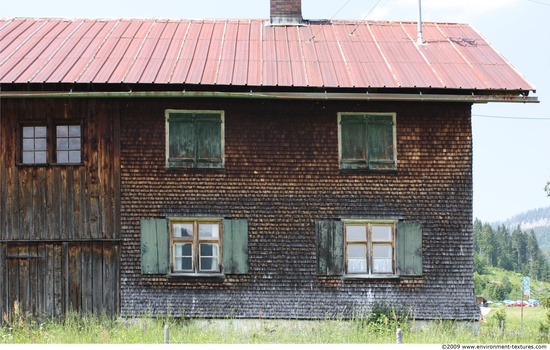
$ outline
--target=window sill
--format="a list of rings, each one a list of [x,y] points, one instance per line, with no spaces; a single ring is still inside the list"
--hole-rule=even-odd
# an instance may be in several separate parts
[[[388,274],[347,274],[349,275],[345,275],[341,278],[344,280],[355,280],[374,279],[399,279],[400,275]]]
[[[166,276],[170,279],[189,278],[212,278],[223,279],[226,277],[225,274],[219,273],[170,273]]]
[[[216,173],[223,174],[227,171],[226,170],[225,168],[196,168],[188,167],[177,167],[171,166],[173,167],[167,167],[165,168],[167,173]]]
[[[379,174],[379,175],[384,174],[397,175],[399,170],[395,169],[384,169],[380,170],[370,169],[344,169],[340,168],[339,171],[340,174],[345,175],[366,174]]]

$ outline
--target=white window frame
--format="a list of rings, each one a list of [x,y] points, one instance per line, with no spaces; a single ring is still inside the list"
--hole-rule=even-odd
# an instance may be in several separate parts
[[[344,226],[345,275],[352,277],[395,277],[397,268],[396,261],[396,228],[397,220],[363,219],[353,219],[351,220],[343,220]],[[374,246],[385,246],[390,244],[391,260],[391,269],[375,272],[375,267]],[[350,246],[354,245],[364,245],[365,249],[364,262],[365,260],[365,268],[361,270],[353,271],[350,266]],[[379,226],[391,226],[391,237],[389,240],[379,239],[373,239],[372,228]],[[365,239],[352,239],[348,233],[348,226],[366,227],[366,235]]]
[[[222,268],[223,258],[222,253],[223,219],[215,217],[178,217],[169,219],[170,253],[170,270],[172,275],[218,275],[222,274]],[[217,246],[217,264],[215,269],[211,269],[203,268],[201,258],[210,258],[213,256],[201,256],[201,244],[209,244]],[[179,269],[177,261],[181,256],[176,253],[177,246],[184,244],[191,244],[191,269]],[[192,238],[182,237],[177,237],[174,233],[174,225],[183,224],[192,225],[193,229]],[[217,237],[207,238],[201,238],[199,234],[199,225],[217,225]]]

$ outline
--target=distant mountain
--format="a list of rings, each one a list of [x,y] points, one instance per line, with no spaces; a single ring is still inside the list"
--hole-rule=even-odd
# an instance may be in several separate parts
[[[544,252],[550,252],[550,207],[546,207],[544,208],[534,209],[514,216],[506,221],[493,223],[490,225],[495,228],[501,225],[506,226],[511,232],[519,225],[522,230],[534,230],[540,249]]]

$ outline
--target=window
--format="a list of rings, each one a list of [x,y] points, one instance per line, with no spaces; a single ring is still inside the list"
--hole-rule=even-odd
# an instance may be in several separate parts
[[[172,276],[220,276],[230,274],[248,274],[248,220],[236,219],[192,218],[167,218],[165,219],[141,219],[141,268],[142,274],[164,274]]]
[[[56,125],[56,163],[76,164],[81,163],[81,129],[80,125]]]
[[[224,116],[222,111],[186,111],[166,110],[167,128],[167,167],[172,168],[223,168],[224,158],[224,134],[223,130]]]
[[[396,170],[396,157],[395,114],[391,113],[339,113],[339,147],[340,165],[341,169]]]
[[[394,223],[348,223],[344,225],[345,235],[346,257],[346,272],[349,274],[394,274]]]
[[[21,125],[21,155],[20,159],[22,164],[29,165],[56,164],[80,164],[82,143],[81,136],[81,126],[72,124],[55,124],[49,123],[46,125]]]
[[[188,222],[171,222],[172,250],[173,259],[172,264],[174,272],[209,273],[221,272],[220,249],[220,222],[210,222],[190,221]]]
[[[47,141],[46,126],[22,126],[22,164],[43,164],[47,163]]]
[[[315,222],[317,253],[317,269],[318,275],[327,276],[345,276],[351,278],[390,278],[402,276],[422,276],[422,224],[415,222],[384,220],[325,220]]]

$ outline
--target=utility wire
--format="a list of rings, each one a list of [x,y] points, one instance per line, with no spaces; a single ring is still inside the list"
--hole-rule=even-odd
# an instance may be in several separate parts
[[[550,6],[550,5],[549,3],[545,3],[540,1],[532,0],[528,0],[528,1],[539,4],[543,5]]]
[[[337,14],[348,5],[351,0],[347,0],[347,1],[329,20],[330,21],[332,21]],[[313,41],[318,33],[323,30],[324,26],[320,26],[322,27],[308,40],[309,42]]]
[[[382,0],[378,0],[377,2],[371,9],[355,27],[351,33],[349,34],[352,35],[353,35],[359,26],[361,22],[362,24],[366,19],[374,10],[379,4],[381,1]]]
[[[479,114],[472,114],[472,116],[486,118],[504,119],[523,120],[550,120],[550,118],[545,118],[527,117],[523,117],[503,116],[483,115]]]

